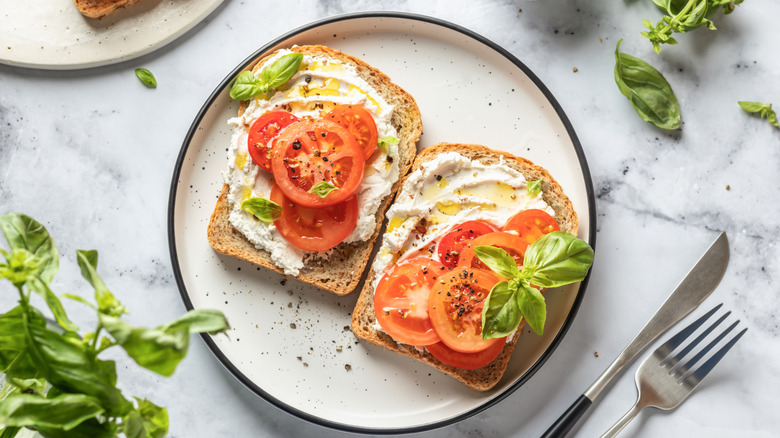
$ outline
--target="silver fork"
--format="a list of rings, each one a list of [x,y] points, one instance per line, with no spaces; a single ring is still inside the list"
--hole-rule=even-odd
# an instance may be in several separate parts
[[[674,409],[685,400],[699,383],[714,367],[747,330],[747,327],[732,338],[697,369],[692,369],[704,356],[735,328],[740,321],[734,322],[684,364],[679,363],[689,353],[711,332],[730,315],[730,311],[722,316],[676,354],[671,354],[680,346],[711,316],[723,305],[720,304],[679,332],[653,352],[640,366],[636,374],[635,379],[639,394],[636,403],[622,418],[603,434],[601,438],[615,437],[644,407],[653,407],[664,410]]]

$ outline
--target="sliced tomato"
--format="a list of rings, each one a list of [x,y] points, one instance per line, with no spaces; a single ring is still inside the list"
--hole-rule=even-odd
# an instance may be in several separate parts
[[[447,269],[437,261],[424,257],[417,257],[398,264],[385,274],[379,282],[374,297],[375,314],[378,322],[385,331],[398,342],[418,346],[426,346],[440,341],[439,337],[434,329],[429,317],[428,304],[431,288]]]
[[[267,170],[271,170],[271,162],[272,140],[287,126],[300,119],[287,111],[273,110],[262,115],[251,125],[248,136],[248,150],[250,155],[256,164],[262,168]]]
[[[524,255],[529,243],[517,235],[506,232],[496,232],[485,234],[474,239],[464,248],[460,255],[458,263],[458,268],[462,267],[467,268],[483,270],[494,272],[478,259],[475,252],[474,248],[478,246],[494,246],[505,250],[516,261],[518,265],[522,265]]]
[[[299,205],[309,207],[321,207],[334,205],[342,202],[354,195],[363,177],[364,165],[363,155],[353,135],[345,128],[336,123],[327,120],[306,118],[288,126],[273,142],[272,159],[272,170],[276,184],[289,199]],[[309,190],[320,182],[327,182],[337,187],[322,198]]]
[[[501,230],[508,231],[515,231],[529,245],[545,234],[555,231],[560,231],[560,227],[553,217],[544,211],[539,209],[531,209],[522,211],[510,218]]]
[[[357,198],[353,196],[342,203],[327,207],[315,208],[300,206],[283,194],[278,185],[274,185],[270,196],[271,200],[282,206],[282,212],[281,217],[273,223],[285,239],[297,248],[309,251],[322,251],[330,249],[342,242],[354,230],[358,217],[358,207]]]
[[[333,121],[346,128],[355,138],[359,146],[363,152],[364,159],[368,160],[371,156],[377,147],[378,139],[378,131],[374,120],[370,113],[361,105],[353,105],[344,104],[336,106],[324,116],[325,119]]]
[[[499,277],[489,272],[473,269],[463,269],[457,268],[444,275],[436,282],[429,298],[428,311],[432,325],[444,344],[453,350],[463,353],[474,353],[485,350],[497,342],[503,342],[499,339],[482,340],[482,311],[484,302],[493,286],[499,281]]]
[[[446,266],[450,268],[457,266],[460,255],[464,247],[474,239],[482,235],[498,231],[498,229],[489,222],[481,220],[475,220],[462,223],[454,227],[446,234],[442,236],[438,244],[438,252],[439,260]]]
[[[500,338],[500,342],[495,342],[485,349],[474,353],[464,353],[456,351],[448,347],[442,342],[426,346],[426,348],[435,358],[444,363],[458,368],[469,369],[474,369],[483,367],[493,361],[502,352],[507,338]]]

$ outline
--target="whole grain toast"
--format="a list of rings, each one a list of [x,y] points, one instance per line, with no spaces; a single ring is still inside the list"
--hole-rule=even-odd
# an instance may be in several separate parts
[[[137,3],[142,0],[73,0],[80,13],[85,16],[92,18],[98,19],[111,14],[119,10],[130,6]]]
[[[371,343],[414,358],[428,364],[441,371],[459,380],[468,386],[479,391],[489,390],[499,382],[506,369],[513,350],[520,335],[524,320],[511,341],[507,342],[499,356],[486,366],[471,370],[454,367],[443,363],[432,356],[427,350],[404,344],[398,343],[384,332],[376,329],[376,319],[374,311],[372,280],[375,274],[372,268],[357,301],[352,317],[352,331],[359,338]],[[421,165],[442,153],[454,151],[470,159],[479,161],[486,165],[497,164],[503,158],[503,163],[523,174],[527,181],[542,180],[542,198],[555,211],[555,218],[561,230],[576,235],[578,230],[577,216],[570,201],[563,192],[561,187],[546,170],[525,159],[479,145],[467,144],[441,143],[425,149],[418,154],[410,172],[416,171]]]
[[[388,76],[359,59],[334,49],[323,46],[296,46],[289,50],[305,54],[324,56],[354,65],[358,75],[373,87],[390,104],[395,106],[391,118],[391,123],[399,134],[399,174],[402,178],[408,171],[417,152],[416,144],[422,132],[422,123],[419,109],[412,96],[391,81]],[[330,251],[327,257],[310,257],[305,260],[305,266],[295,278],[301,281],[338,295],[348,294],[356,288],[367,265],[375,242],[380,232],[385,212],[401,186],[401,177],[393,186],[390,194],[383,200],[375,214],[376,227],[371,237],[366,241],[340,244]],[[224,183],[207,230],[208,241],[217,252],[242,259],[277,272],[284,272],[272,262],[269,252],[257,248],[229,223],[230,207],[227,196],[230,187]],[[262,56],[252,64],[253,71],[257,70],[276,52]],[[242,102],[239,111],[239,116],[247,109],[247,102]]]

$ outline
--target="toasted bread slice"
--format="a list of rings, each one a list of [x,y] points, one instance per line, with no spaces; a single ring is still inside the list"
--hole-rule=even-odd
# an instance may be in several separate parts
[[[130,6],[137,3],[142,0],[73,0],[76,6],[82,15],[92,18],[98,19],[111,14],[119,10]]]
[[[471,370],[458,368],[442,363],[431,355],[427,350],[404,344],[398,343],[387,334],[375,328],[377,323],[374,311],[372,279],[375,275],[372,269],[358,299],[352,318],[352,331],[358,338],[419,360],[459,380],[475,390],[482,391],[489,390],[499,382],[507,367],[510,357],[520,335],[521,326],[511,341],[507,342],[498,357],[486,366]],[[470,159],[475,160],[487,165],[496,164],[500,162],[522,173],[527,181],[542,180],[542,198],[555,211],[555,218],[562,231],[576,235],[578,230],[577,216],[570,201],[563,192],[561,187],[546,170],[523,158],[517,157],[504,152],[496,151],[480,145],[441,143],[425,149],[418,154],[411,171],[416,171],[421,165],[442,153],[454,151]]]
[[[359,59],[336,50],[322,46],[298,46],[290,49],[299,53],[324,56],[354,65],[358,74],[369,84],[390,104],[394,105],[394,111],[391,116],[391,123],[399,134],[399,173],[401,177],[407,173],[417,152],[416,144],[422,132],[422,123],[419,109],[413,98],[399,86],[391,82],[388,76]],[[401,178],[394,184],[390,193],[381,203],[375,214],[377,225],[371,237],[367,241],[340,244],[331,250],[327,257],[311,257],[306,259],[304,268],[295,278],[301,281],[338,295],[348,294],[356,288],[367,265],[375,242],[379,234],[385,213],[396,193],[401,187]],[[229,223],[230,207],[227,196],[230,186],[224,184],[209,224],[207,233],[209,243],[218,252],[245,260],[283,274],[283,270],[274,264],[268,252],[257,248]],[[253,64],[254,70],[259,69],[274,53],[263,56]],[[243,114],[247,107],[247,103],[243,101],[238,114]]]

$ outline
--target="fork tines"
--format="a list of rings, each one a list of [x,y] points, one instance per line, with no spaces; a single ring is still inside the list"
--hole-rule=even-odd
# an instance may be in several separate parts
[[[681,364],[681,360],[709,335],[730,315],[731,311],[726,312],[679,351],[673,355],[674,350],[681,346],[691,336],[713,315],[721,308],[723,304],[720,304],[682,330],[657,349],[654,353],[661,361],[661,365],[668,369],[670,374],[678,378],[678,382],[685,380],[690,384],[694,386],[706,376],[737,341],[743,336],[747,329],[745,328],[735,335],[695,371],[690,370],[704,357],[736,327],[741,321],[737,320],[719,334],[708,344],[686,362]]]

